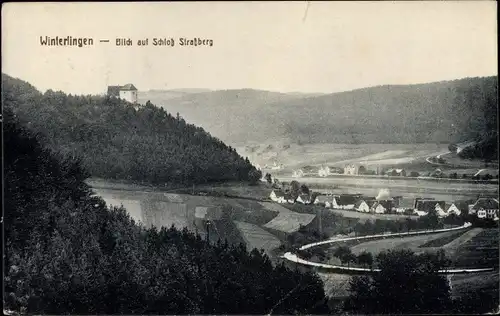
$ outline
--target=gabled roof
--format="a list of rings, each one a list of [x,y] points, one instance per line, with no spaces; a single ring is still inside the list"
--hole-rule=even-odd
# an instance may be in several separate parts
[[[302,194],[298,196],[300,197],[302,201],[309,201],[311,198],[311,196],[307,194]]]
[[[399,203],[398,208],[407,209],[413,209],[414,205],[414,201],[410,199],[401,199]]]
[[[273,191],[277,197],[284,197],[285,195],[285,193],[280,190],[273,190]]]
[[[481,208],[486,210],[489,209],[499,209],[499,202],[497,199],[491,198],[481,198],[476,201],[477,202],[473,205],[472,209],[477,210],[481,209]]]
[[[417,210],[427,212],[434,211],[436,207],[436,204],[439,204],[442,209],[445,209],[445,203],[444,201],[428,200],[418,200],[416,204],[416,208]]]
[[[119,96],[120,86],[108,86],[108,89],[107,94],[111,96],[115,96],[117,97]]]
[[[332,200],[332,198],[326,195],[319,195],[316,197],[316,201],[321,202],[331,202]]]
[[[379,200],[381,201],[377,201],[371,206],[374,208],[375,208],[379,205],[383,206],[386,209],[391,210],[394,205],[394,204],[393,200]]]
[[[365,200],[359,200],[355,203],[354,207],[356,208],[359,208],[364,201]]]
[[[121,87],[120,90],[126,90],[130,91],[132,90],[137,91],[137,89],[133,84],[129,83],[130,84],[127,84]]]
[[[456,201],[452,204],[456,204],[455,205],[459,210],[463,211],[467,211],[468,209],[468,205],[469,205],[468,201]]]
[[[359,196],[355,195],[339,195],[341,196],[336,196],[335,199],[338,205],[352,205],[356,203],[359,199]]]

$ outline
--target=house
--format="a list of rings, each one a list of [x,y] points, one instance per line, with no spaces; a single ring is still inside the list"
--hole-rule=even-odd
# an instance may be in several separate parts
[[[494,198],[479,198],[472,206],[468,214],[476,214],[478,218],[483,218],[494,219],[499,217],[499,201]]]
[[[411,209],[412,214],[414,211],[414,201],[410,199],[406,199],[396,200],[395,198],[395,209],[396,213],[400,214],[409,213]]]
[[[353,209],[357,201],[361,198],[361,194],[346,194],[342,195],[338,195],[333,197],[332,204],[332,208],[339,209]]]
[[[304,204],[310,204],[311,202],[311,196],[307,194],[301,194],[301,196],[300,194],[296,200],[298,202]]]
[[[350,165],[346,165],[344,168],[344,174],[349,175],[357,175],[358,173],[358,169],[355,165],[351,164]]]
[[[362,212],[369,213],[372,207],[377,201],[373,198],[374,199],[362,199],[357,201],[354,206],[354,209],[358,211],[358,212]]]
[[[314,201],[313,205],[314,204],[317,205],[321,205],[328,208],[332,207],[332,202],[333,198],[332,196],[324,195],[318,195]]]
[[[271,200],[278,203],[284,203],[286,202],[285,197],[285,193],[280,190],[273,190],[270,195]]]
[[[136,104],[137,102],[137,88],[132,84],[127,84],[123,86],[108,86],[108,88],[107,95],[111,97],[116,97],[127,101],[131,103]]]
[[[274,162],[272,167],[270,168],[273,170],[279,170],[283,168],[283,164],[278,164],[275,162]]]
[[[394,206],[393,201],[394,200],[380,200],[378,201],[377,201],[373,204],[371,209],[374,213],[378,214],[382,214],[391,212]]]
[[[329,167],[330,171],[330,174],[342,174],[344,173],[344,169],[339,167]]]
[[[454,214],[458,216],[461,215],[462,211],[459,208],[455,203],[454,203],[447,205],[446,212],[449,215]]]
[[[438,168],[436,169],[432,172],[429,175],[429,176],[434,177],[442,177],[443,175],[443,173],[441,169]]]
[[[406,175],[406,170],[402,169],[388,169],[385,174],[389,176],[400,176],[405,177]]]
[[[292,176],[292,177],[296,178],[303,177],[304,175],[304,171],[301,169],[297,170],[294,170]]]
[[[431,212],[436,212],[437,214],[445,212],[444,211],[446,206],[444,201],[439,201],[432,199],[426,199],[416,198],[414,208],[416,213],[420,216],[424,216],[430,213]]]
[[[403,199],[403,196],[395,196],[392,198],[394,202],[393,201],[394,205],[394,208],[398,208],[400,204]]]
[[[296,199],[289,193],[286,193],[285,195],[285,199],[287,203],[292,204],[294,204]]]
[[[325,177],[329,175],[330,175],[331,170],[330,169],[327,165],[326,167],[321,167],[318,171],[318,175],[321,177]]]

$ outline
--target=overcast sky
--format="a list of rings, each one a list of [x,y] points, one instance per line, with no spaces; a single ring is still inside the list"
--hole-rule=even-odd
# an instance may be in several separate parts
[[[266,3],[262,2],[230,3],[79,3],[55,4],[11,3],[2,5],[2,72],[28,81],[44,92],[48,88],[73,93],[103,93],[108,85],[132,83],[140,90],[186,88],[228,89],[249,88],[288,92],[335,92],[376,85],[420,83],[476,76],[497,75],[497,56],[496,1],[425,2],[309,2],[288,2]],[[155,37],[197,37],[214,40],[214,47],[153,47],[151,41]],[[93,47],[49,47],[40,45],[39,36],[57,36],[92,37],[96,41]],[[142,38],[149,38],[149,47],[115,47],[115,37],[127,37],[136,41]],[[110,39],[111,43],[99,43],[99,39]]]

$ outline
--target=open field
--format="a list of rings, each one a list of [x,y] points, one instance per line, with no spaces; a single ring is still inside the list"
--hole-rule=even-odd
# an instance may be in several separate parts
[[[401,195],[407,198],[424,197],[432,197],[446,201],[464,200],[465,199],[476,198],[480,195],[493,197],[498,196],[498,184],[435,181],[422,179],[415,180],[413,179],[395,179],[393,178],[381,179],[350,177],[326,178],[313,178],[305,177],[297,179],[290,177],[278,177],[282,181],[289,182],[295,180],[308,185],[310,189],[320,192],[329,192],[337,194],[344,193],[360,193],[369,196],[376,196],[381,189],[386,189],[390,191],[391,195]]]
[[[354,254],[358,254],[364,251],[371,252],[374,256],[381,252],[393,249],[410,249],[414,251],[422,250],[422,248],[419,249],[418,247],[432,240],[445,237],[453,234],[457,232],[446,232],[434,234],[426,235],[409,236],[408,237],[381,239],[363,242],[350,248]]]
[[[285,212],[281,213],[271,221],[264,225],[264,227],[288,233],[290,233],[298,231],[301,225],[305,226],[312,222],[316,215],[309,214],[290,212]]]
[[[373,167],[412,162],[416,160],[448,152],[447,144],[338,144],[328,144],[306,144],[302,145],[294,144],[287,144],[291,148],[283,148],[283,144],[261,144],[251,150],[245,146],[241,146],[236,148],[239,153],[244,156],[248,156],[251,161],[262,166],[267,164],[272,165],[274,161],[284,164],[285,170],[292,170],[306,165],[315,166],[323,165],[336,166],[343,166],[348,163],[362,163],[365,165]]]
[[[238,221],[234,221],[241,234],[245,241],[248,250],[255,248],[259,249],[263,249],[268,256],[272,256],[272,250],[273,250],[281,245],[281,243],[279,239],[271,234],[267,231],[263,229],[256,225],[244,222]]]
[[[376,214],[359,212],[352,210],[330,209],[328,211],[350,218],[354,218],[359,219],[362,223],[368,220],[374,221],[378,219],[384,220],[399,221],[407,219],[405,218],[410,218],[415,219],[419,217],[415,215],[409,215],[387,214]]]
[[[498,229],[490,229],[474,228],[464,232],[460,235],[456,232],[448,232],[429,235],[425,235],[397,238],[376,240],[360,243],[351,247],[353,253],[358,254],[364,251],[370,252],[374,255],[390,249],[409,249],[417,253],[422,253],[427,251],[432,252],[442,249],[445,251],[446,256],[452,260],[452,266],[459,268],[466,267],[482,268],[487,267],[498,267],[499,253],[499,242]],[[431,242],[438,243],[439,239],[444,239],[449,242],[440,246],[432,246]],[[457,237],[450,241],[452,236]],[[432,247],[423,247],[427,244]]]

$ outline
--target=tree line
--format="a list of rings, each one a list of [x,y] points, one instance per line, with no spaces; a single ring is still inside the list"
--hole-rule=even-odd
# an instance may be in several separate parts
[[[136,109],[130,103],[112,97],[102,96],[75,96],[49,90],[42,94],[28,83],[2,74],[3,106],[12,110],[24,125],[38,133],[42,143],[65,156],[80,157],[82,165],[92,176],[109,179],[131,180],[156,184],[181,185],[225,181],[248,181],[255,183],[263,176],[246,158],[239,156],[235,149],[212,136],[201,128],[189,124],[178,115],[174,116],[149,102]]]

